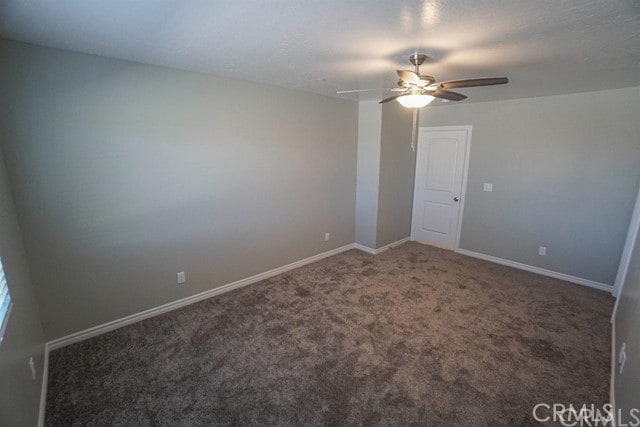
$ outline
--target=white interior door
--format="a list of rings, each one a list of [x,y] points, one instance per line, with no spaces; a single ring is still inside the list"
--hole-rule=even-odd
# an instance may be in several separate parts
[[[415,181],[411,240],[448,249],[454,249],[458,245],[466,178],[466,171],[471,133],[471,127],[448,127],[444,128],[421,128],[419,133]]]

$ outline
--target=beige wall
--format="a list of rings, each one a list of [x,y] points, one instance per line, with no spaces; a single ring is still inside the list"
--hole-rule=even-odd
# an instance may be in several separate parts
[[[13,305],[3,340],[0,344],[0,426],[35,426],[37,422],[43,371],[44,336],[28,266],[6,174],[3,157],[0,150],[0,253]],[[33,380],[29,365],[29,357],[33,357],[36,369],[36,381]]]
[[[34,354],[41,372],[43,338],[30,280],[34,285],[48,340],[204,291],[354,241],[360,225],[372,249],[409,235],[415,156],[410,150],[411,113],[394,104],[381,108],[374,102],[356,103],[290,90],[10,42],[0,40],[0,137],[31,272],[30,279],[4,171],[0,169],[1,248],[16,301],[4,344],[0,345],[2,385],[1,414],[20,424],[32,424],[40,383],[31,381],[25,358]],[[429,107],[421,111],[422,126],[473,125],[473,138],[461,244],[463,248],[609,284],[613,283],[640,177],[640,88],[510,101]],[[619,339],[637,345],[631,328],[638,324],[637,265],[637,248],[619,309]],[[621,396],[635,396],[634,384],[622,378],[618,385]],[[176,271],[186,271],[188,282],[183,287],[175,284]],[[494,193],[481,192],[484,181],[494,183]],[[548,256],[537,257],[537,246],[547,245]],[[19,398],[10,394],[8,389],[21,390]],[[332,240],[324,242],[324,232],[331,232]]]
[[[389,244],[410,236],[415,168],[415,154],[411,149],[412,126],[413,122],[412,114],[413,110],[405,108],[395,101],[383,105],[382,115],[379,183],[376,248]]]
[[[421,126],[472,125],[473,130],[467,191],[460,246],[465,249],[611,285],[615,278],[640,178],[640,88],[625,89],[508,101],[452,105],[425,108],[421,115]],[[537,256],[539,246],[547,246],[547,257]],[[493,192],[483,192],[483,183],[493,183]]]
[[[372,250],[410,236],[414,173],[415,165],[415,153],[411,151],[412,111],[401,106],[396,102],[381,104],[377,101],[363,101],[359,103],[358,132],[356,223],[356,242]]]
[[[380,162],[380,152],[382,113],[382,106],[376,101],[364,101],[359,103],[358,128],[357,169],[357,184],[355,230],[355,242],[371,249],[376,249]]]
[[[354,242],[357,130],[358,105],[354,102],[274,87],[220,79],[204,75],[3,41],[0,45],[2,76],[0,131],[35,286],[41,306],[46,338],[56,338],[169,302]],[[186,271],[188,283],[182,287],[175,284],[177,271]],[[324,232],[331,232],[331,241],[324,242]]]

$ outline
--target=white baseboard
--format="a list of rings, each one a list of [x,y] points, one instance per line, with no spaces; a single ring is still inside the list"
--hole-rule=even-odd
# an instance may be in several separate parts
[[[613,293],[613,286],[598,282],[549,270],[496,257],[463,249],[459,248],[454,252],[464,255],[504,265],[523,270],[554,278],[581,285]]]
[[[46,407],[46,403],[48,380],[49,352],[49,344],[45,342],[44,356],[42,378],[41,393],[39,409],[38,427],[43,427]]]
[[[179,308],[192,304],[235,289],[246,286],[294,269],[355,248],[355,244],[352,243],[341,247],[318,254],[283,266],[200,293],[128,316],[83,330],[63,337],[52,340],[47,343],[49,350],[55,350],[105,333]]]
[[[404,238],[396,241],[376,249],[376,254],[379,254],[387,250],[408,242],[410,239],[410,237],[406,237]]]
[[[354,245],[355,248],[373,255],[379,254],[387,250],[400,245],[409,241],[411,237],[406,237],[376,249],[373,249],[369,247],[356,243]]]
[[[48,380],[49,352],[111,331],[188,305],[252,284],[320,260],[356,248],[354,243],[318,254],[268,271],[188,297],[109,322],[47,342],[45,346],[43,373],[38,423],[39,427],[44,426]]]
[[[43,427],[45,417],[48,375],[49,355],[50,351],[64,347],[158,315],[228,292],[235,289],[249,285],[320,260],[355,248],[374,255],[378,254],[409,241],[411,237],[406,237],[390,244],[374,249],[355,243],[350,244],[328,251],[243,279],[188,297],[109,322],[47,342],[45,347],[40,405],[39,411],[38,426]],[[611,292],[613,288],[612,286],[551,271],[462,249],[456,249],[457,253],[516,268]],[[613,322],[612,341],[612,358],[611,403],[614,404],[613,384],[615,369],[614,357],[615,353],[615,326]]]
[[[363,245],[356,243],[354,244],[354,248],[365,252],[374,255],[376,255],[376,250],[371,248]]]

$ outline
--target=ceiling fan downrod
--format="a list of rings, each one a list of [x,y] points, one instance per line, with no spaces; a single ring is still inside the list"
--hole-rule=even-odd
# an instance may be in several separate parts
[[[423,64],[426,60],[427,56],[423,54],[414,53],[410,58],[410,62],[415,66],[415,73],[419,75],[419,66]]]

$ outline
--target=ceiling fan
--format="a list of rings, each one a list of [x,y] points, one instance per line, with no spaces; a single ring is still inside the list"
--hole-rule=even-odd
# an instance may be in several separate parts
[[[427,105],[436,98],[438,98],[449,101],[460,101],[468,98],[464,95],[447,89],[496,85],[508,83],[508,79],[503,77],[477,78],[436,82],[434,77],[427,75],[420,75],[419,68],[427,59],[426,55],[416,53],[410,56],[409,60],[415,67],[415,71],[401,70],[396,70],[399,77],[398,87],[387,90],[401,93],[381,100],[380,104],[396,100],[406,108],[421,108]],[[356,90],[354,91],[338,91],[337,93],[359,92],[365,90]]]

